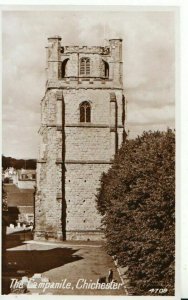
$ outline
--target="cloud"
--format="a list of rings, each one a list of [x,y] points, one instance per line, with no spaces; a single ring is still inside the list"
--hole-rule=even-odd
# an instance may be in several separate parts
[[[171,123],[173,119],[174,121],[174,109],[172,109],[172,107],[168,105],[166,105],[160,108],[155,107],[151,108],[146,108],[134,109],[134,105],[130,105],[131,114],[128,114],[128,118],[127,123],[133,125],[136,121],[136,124],[140,124],[141,127],[143,123],[144,124],[149,124],[147,125],[155,124],[153,125],[164,123],[168,124],[169,120]]]
[[[104,45],[104,39],[115,38],[119,37],[123,38],[123,63],[125,95],[128,102],[128,125],[132,132],[140,132],[145,128],[164,128],[169,124],[174,124],[175,80],[174,76],[175,70],[175,41],[174,12],[116,11],[109,11],[59,11],[9,11],[3,12],[3,23],[2,27],[3,39],[3,142],[4,154],[20,157],[38,157],[38,139],[37,130],[40,125],[40,101],[45,91],[45,47],[47,43],[47,38],[53,35],[62,35],[62,45]]]

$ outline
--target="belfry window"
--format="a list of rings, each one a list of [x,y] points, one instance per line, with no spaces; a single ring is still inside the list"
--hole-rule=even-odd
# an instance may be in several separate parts
[[[105,78],[109,78],[109,65],[106,61],[102,60],[103,62],[103,75]]]
[[[80,122],[82,122],[86,123],[91,122],[91,106],[89,102],[85,101],[81,103],[80,106]]]
[[[90,75],[90,59],[88,58],[81,58],[80,63],[80,75],[86,75],[84,76]]]
[[[67,62],[70,60],[68,59],[66,59],[62,62],[61,67],[61,78],[62,78],[66,77],[67,73],[66,75]]]

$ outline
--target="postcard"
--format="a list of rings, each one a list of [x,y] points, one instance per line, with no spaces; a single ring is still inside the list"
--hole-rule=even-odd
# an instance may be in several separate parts
[[[83,6],[44,6],[10,6],[2,8],[2,124],[3,128],[2,143],[2,276],[2,295],[34,295],[119,296],[144,296],[173,299],[178,299],[175,282],[177,260],[176,244],[177,206],[175,194],[175,158],[176,140],[175,107],[178,98],[179,42],[179,8],[170,6],[129,6],[123,5]]]

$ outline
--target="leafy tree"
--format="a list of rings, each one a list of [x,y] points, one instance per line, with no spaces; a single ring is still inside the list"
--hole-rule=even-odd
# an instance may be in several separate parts
[[[22,169],[20,168],[29,169],[36,169],[36,159],[26,159],[28,160],[20,159],[14,159],[16,158],[2,156],[2,164],[3,170],[5,170],[10,167],[14,167],[16,169]]]
[[[121,266],[128,266],[127,276],[130,280],[133,295],[151,295],[150,289],[155,288],[169,289],[165,295],[174,295],[174,289],[175,232],[175,135],[170,129],[166,132],[145,132],[134,140],[127,140],[120,150],[107,174],[103,174],[101,181],[101,187],[97,196],[97,206],[99,211],[103,216],[102,220],[107,242],[107,250],[110,255],[116,255]]]

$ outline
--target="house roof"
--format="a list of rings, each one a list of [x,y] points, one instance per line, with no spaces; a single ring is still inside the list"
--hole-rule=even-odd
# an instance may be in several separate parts
[[[34,214],[34,207],[32,206],[18,206],[19,212],[23,214],[23,213],[27,213]]]
[[[33,206],[34,204],[34,194],[33,196],[34,189],[19,189],[16,185],[12,184],[8,184],[6,185],[5,186],[5,190],[7,193],[7,203],[8,207],[27,206]]]
[[[7,193],[18,192],[19,190],[19,188],[14,184],[4,184],[4,189]]]
[[[28,193],[26,194],[31,193],[33,194],[34,190],[35,189],[20,189],[22,188],[19,189],[20,193]]]

